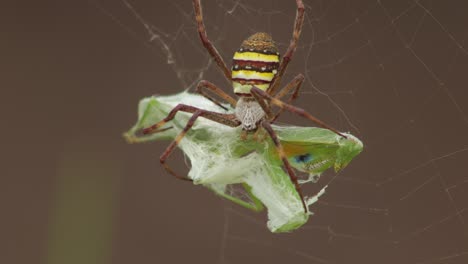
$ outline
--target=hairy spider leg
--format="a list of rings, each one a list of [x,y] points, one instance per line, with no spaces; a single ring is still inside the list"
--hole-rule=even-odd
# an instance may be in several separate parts
[[[302,83],[305,77],[301,74],[299,74],[283,88],[274,96],[276,99],[280,99],[285,96],[288,95],[291,90],[294,90],[292,94],[288,99],[287,103],[289,104],[295,100],[298,97],[300,88]],[[270,122],[270,123],[274,123],[277,119],[279,116],[284,110],[283,108],[280,108],[277,113],[273,115],[272,113],[270,114],[271,118],[269,118]],[[264,137],[260,137],[261,130],[258,130],[254,133],[253,138],[255,140],[262,141]],[[262,108],[271,110],[269,106],[263,106]],[[260,100],[260,99],[257,95],[256,99],[262,101],[260,102],[264,102],[264,100]]]
[[[235,108],[237,101],[227,94],[217,86],[210,82],[205,80],[201,80],[198,84],[196,88],[196,92],[208,99],[212,102],[214,103],[225,110],[229,110],[221,104],[218,100],[210,95],[206,92],[204,90],[206,89],[223,99],[227,102],[234,108]]]
[[[206,28],[203,21],[202,9],[201,7],[200,0],[193,0],[193,3],[197,25],[197,29],[201,40],[203,45],[204,46],[220,68],[228,81],[231,81],[231,74],[223,59],[215,47],[211,42],[208,37],[206,32]]]
[[[301,74],[299,74],[292,80],[274,96],[274,98],[279,99],[280,99],[288,94],[292,90],[294,90],[291,96],[288,98],[287,103],[290,104],[299,96],[299,91],[301,87],[304,80],[304,76]],[[278,111],[270,121],[272,123],[276,121],[276,120],[279,116],[284,110],[285,109],[281,108]]]
[[[233,127],[240,126],[240,121],[236,118],[234,114],[224,114],[211,111],[204,110],[193,106],[183,104],[179,104],[172,109],[169,113],[166,118],[155,124],[147,128],[143,129],[143,134],[148,134],[160,132],[157,129],[163,126],[168,122],[173,119],[178,111],[186,112],[190,113],[194,113],[197,111],[202,111],[201,116],[208,119],[216,122],[222,124]]]
[[[188,181],[193,181],[192,179],[181,176],[180,176],[173,170],[170,167],[166,162],[166,161],[169,156],[185,135],[187,131],[191,129],[194,123],[201,113],[201,111],[196,111],[189,120],[184,128],[171,143],[166,149],[160,157],[160,162],[168,173],[169,173],[178,179]]]
[[[300,36],[303,24],[304,18],[304,11],[305,9],[302,0],[296,0],[297,8],[294,28],[293,35],[289,46],[280,63],[277,74],[275,76],[268,90],[268,94],[272,95],[275,93],[279,86],[283,75],[296,49],[298,40]]]
[[[305,203],[301,188],[298,182],[298,179],[287,158],[284,151],[283,147],[278,138],[276,134],[267,120],[263,120],[261,124],[262,126],[267,132],[271,138],[275,146],[276,151],[278,154],[289,176],[291,181],[294,185],[297,192],[301,200],[302,206],[303,204],[304,212],[307,213],[308,209]]]
[[[273,97],[266,92],[254,86],[251,90],[252,95],[254,96],[257,101],[265,100],[285,110],[299,115],[315,123],[324,128],[328,129],[332,131],[343,138],[347,138],[347,137],[322,121],[313,116],[301,108],[296,107],[289,104],[285,103],[278,99]]]
[[[198,117],[203,117],[218,123],[232,127],[236,127],[240,125],[240,121],[237,120],[234,115],[230,114],[222,114],[218,113],[197,108],[189,105],[179,104],[171,110],[167,117],[161,121],[143,130],[143,134],[157,133],[163,130],[156,130],[161,127],[168,122],[173,119],[178,111],[193,113],[192,117],[189,120],[184,128],[177,136],[173,142],[168,146],[164,152],[160,157],[160,162],[169,173],[175,177],[182,180],[191,181],[191,179],[177,175],[169,166],[166,162],[167,159],[172,152],[189,130],[191,129]]]

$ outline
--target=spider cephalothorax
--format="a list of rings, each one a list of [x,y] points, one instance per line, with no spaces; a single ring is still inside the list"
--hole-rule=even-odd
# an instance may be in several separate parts
[[[236,117],[238,118],[241,123],[242,129],[248,131],[257,130],[257,124],[264,118],[266,114],[259,103],[254,98],[246,96],[241,96],[236,104],[235,113]]]
[[[232,70],[229,70],[220,54],[208,38],[203,20],[200,0],[193,0],[196,21],[200,38],[204,46],[222,71],[227,80],[232,83],[235,94],[239,96],[238,101],[210,82],[203,80],[198,84],[196,91],[227,111],[228,109],[211,94],[214,94],[228,102],[235,109],[234,113],[227,114],[204,110],[190,105],[180,104],[170,111],[167,117],[161,121],[145,129],[143,133],[148,134],[166,130],[167,128],[160,129],[168,122],[172,120],[179,111],[193,114],[184,128],[159,159],[167,171],[177,178],[184,180],[190,180],[177,174],[166,164],[166,160],[180,141],[191,128],[199,117],[203,117],[227,126],[234,127],[241,126],[243,130],[250,131],[256,130],[258,126],[265,130],[270,137],[284,166],[301,199],[305,212],[308,210],[297,178],[288,160],[281,143],[271,125],[283,110],[295,113],[346,138],[347,137],[300,108],[290,105],[292,101],[297,98],[299,90],[304,79],[303,75],[299,74],[283,88],[277,91],[284,72],[295,51],[302,27],[304,18],[304,6],[302,0],[296,0],[297,10],[292,40],[281,61],[276,47],[270,36],[265,33],[256,33],[245,40],[238,51],[234,54]],[[292,93],[286,103],[280,100]],[[281,108],[273,114],[272,105]]]

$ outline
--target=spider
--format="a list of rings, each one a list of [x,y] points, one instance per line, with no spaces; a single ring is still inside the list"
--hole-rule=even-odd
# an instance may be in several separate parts
[[[170,111],[167,117],[155,124],[142,130],[144,134],[156,133],[167,129],[160,129],[168,122],[174,118],[177,112],[181,111],[193,114],[182,131],[177,136],[160,157],[160,162],[169,173],[179,179],[191,181],[190,179],[180,176],[172,170],[166,162],[167,158],[194,124],[198,117],[202,117],[230,127],[242,127],[243,133],[257,132],[260,127],[264,129],[272,140],[285,169],[300,197],[305,213],[308,211],[297,177],[288,160],[281,144],[271,125],[284,110],[297,114],[317,124],[334,132],[345,139],[347,137],[302,109],[289,104],[298,97],[301,85],[305,77],[300,73],[282,89],[277,92],[282,77],[294,53],[300,36],[304,18],[304,6],[302,0],[296,0],[297,9],[293,33],[289,46],[284,56],[281,60],[277,47],[268,33],[255,33],[244,41],[234,55],[232,68],[229,70],[220,54],[208,38],[203,20],[200,0],[193,0],[195,15],[199,36],[203,45],[219,67],[228,81],[232,83],[234,92],[238,97],[237,101],[215,85],[205,80],[201,80],[196,88],[196,92],[200,94],[219,106],[227,110],[212,94],[227,101],[235,109],[234,113],[228,114],[209,111],[185,104],[179,104]],[[279,100],[291,92],[293,91],[287,103]],[[272,105],[280,108],[275,114],[272,109]]]

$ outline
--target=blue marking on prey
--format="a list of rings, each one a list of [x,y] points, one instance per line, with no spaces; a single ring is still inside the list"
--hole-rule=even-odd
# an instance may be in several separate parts
[[[294,158],[297,163],[306,163],[312,160],[313,158],[311,154],[307,153],[305,154],[299,155],[294,157]]]

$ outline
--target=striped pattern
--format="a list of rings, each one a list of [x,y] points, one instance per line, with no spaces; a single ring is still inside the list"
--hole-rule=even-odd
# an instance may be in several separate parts
[[[235,79],[252,80],[256,80],[270,82],[274,76],[274,72],[262,72],[255,70],[233,70],[232,73],[232,78]]]
[[[240,51],[235,53],[233,59],[236,60],[247,61],[268,62],[279,62],[279,58],[277,54],[269,54],[263,53],[267,51],[266,50],[264,51],[243,51],[245,52]]]
[[[232,78],[234,92],[239,95],[250,95],[250,90],[253,85],[265,91],[267,90],[278,69],[280,57],[277,49],[270,36],[265,33],[256,33],[243,42],[240,49],[233,55]]]

